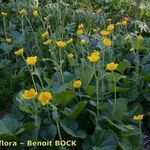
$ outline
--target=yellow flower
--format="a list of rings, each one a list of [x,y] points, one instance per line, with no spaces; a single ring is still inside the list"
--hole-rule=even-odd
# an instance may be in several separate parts
[[[49,16],[47,16],[43,18],[45,19],[43,20],[48,21]]]
[[[108,32],[109,31],[113,31],[114,29],[114,24],[109,24],[107,27]]]
[[[81,23],[82,24],[78,25],[78,30],[85,28],[83,27],[85,26]]]
[[[99,28],[94,28],[93,31],[95,33],[97,33],[99,30]]]
[[[79,35],[83,34],[84,33],[83,29],[78,29],[76,33]]]
[[[137,40],[142,41],[144,39],[142,35],[138,35],[137,38]]]
[[[22,48],[18,50],[15,52],[15,55],[20,56],[22,56],[24,52],[24,49]]]
[[[6,42],[9,43],[13,42],[12,41],[12,39],[10,38],[6,38]]]
[[[142,113],[141,115],[135,116],[134,115],[133,120],[138,121],[140,122],[143,118],[144,116]]]
[[[49,32],[48,31],[44,31],[46,32],[43,32],[41,36],[44,37],[45,37],[49,36]]]
[[[112,45],[112,41],[111,40],[107,38],[103,38],[102,43],[106,46],[111,46]]]
[[[71,53],[67,55],[69,56],[68,57],[71,59],[73,59],[74,55]]]
[[[8,15],[6,12],[1,12],[1,14],[4,18],[5,17]]]
[[[116,24],[117,26],[121,25],[121,22],[117,22]]]
[[[81,45],[85,45],[86,43],[86,41],[82,39],[81,42],[80,40]]]
[[[76,88],[80,88],[82,84],[81,80],[77,80],[73,82],[73,87]]]
[[[52,99],[52,94],[49,92],[41,92],[38,97],[38,98],[42,105],[44,105],[49,104]]]
[[[120,23],[124,26],[126,26],[128,22],[126,21],[128,20],[124,20]]]
[[[19,11],[20,16],[21,15],[25,15],[27,11],[24,9],[23,9]]]
[[[100,57],[100,53],[98,51],[94,51],[91,55],[87,57],[90,62],[94,63],[98,62],[98,61]]]
[[[136,50],[134,48],[130,48],[129,50],[130,52],[134,52]]]
[[[109,22],[111,22],[113,20],[110,18],[106,20]]]
[[[51,25],[47,25],[47,28],[50,29],[51,27]]]
[[[127,35],[124,39],[124,40],[128,40],[131,39],[131,35]]]
[[[107,36],[111,33],[109,32],[111,31],[103,30],[100,32],[102,36]]]
[[[44,40],[43,45],[50,45],[52,41],[52,40],[49,39],[45,41]]]
[[[35,90],[35,89],[32,88],[28,90],[25,90],[23,94],[23,98],[28,100],[32,99],[36,97],[37,93]]]
[[[68,44],[69,44],[73,42],[73,38],[71,38],[65,43]]]
[[[59,48],[64,48],[66,46],[66,42],[61,41],[57,41],[56,44]]]
[[[37,10],[34,10],[32,14],[33,14],[34,17],[37,17],[39,15]]]
[[[26,62],[28,65],[32,65],[31,66],[36,64],[37,62],[37,56],[30,56],[32,57],[27,57]]]
[[[116,70],[116,69],[118,65],[117,63],[112,62],[108,64],[107,63],[106,68],[107,70],[112,71]]]
[[[139,32],[140,31],[135,31],[135,34],[138,34]]]
[[[102,11],[101,7],[100,9],[99,7],[96,11],[96,13],[100,14]]]

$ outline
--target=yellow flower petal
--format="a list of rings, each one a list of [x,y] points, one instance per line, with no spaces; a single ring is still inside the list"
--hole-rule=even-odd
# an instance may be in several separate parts
[[[76,88],[80,88],[82,84],[81,80],[77,80],[73,82],[73,87]]]
[[[22,56],[24,52],[24,49],[22,48],[18,50],[15,52],[15,55],[20,56]]]
[[[35,98],[36,94],[37,96],[37,91],[36,93],[35,89],[32,88],[28,90],[25,90],[23,94],[23,98],[29,100]]]
[[[112,71],[117,70],[115,69],[119,66],[117,65],[119,64],[112,62],[108,64],[107,63],[106,68],[107,70]]]
[[[41,92],[38,97],[38,98],[42,105],[44,105],[49,104],[52,99],[52,94],[49,92],[43,91],[45,92]]]
[[[56,44],[59,48],[64,48],[66,46],[66,42],[61,41],[57,41]]]
[[[37,62],[37,56],[30,56],[32,57],[27,57],[26,62],[27,64],[32,66],[36,64]]]

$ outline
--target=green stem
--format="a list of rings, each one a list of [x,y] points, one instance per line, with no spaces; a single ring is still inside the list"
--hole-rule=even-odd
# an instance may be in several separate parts
[[[64,83],[64,79],[62,66],[63,65],[62,62],[62,55],[60,47],[59,49],[59,54],[60,64],[59,68],[61,76],[62,82],[63,85]]]
[[[22,57],[25,63],[26,64],[31,75],[32,81],[35,89],[37,92],[37,89],[34,78],[32,72],[30,68],[26,63],[26,61],[23,55],[22,56]]]
[[[139,57],[139,53],[137,49],[136,56],[136,83],[140,82],[139,81],[139,63],[140,65],[139,61],[140,63]]]
[[[35,39],[35,42],[39,49],[40,51],[40,47],[38,41],[38,40],[35,33],[31,23],[27,16],[25,14],[25,17],[29,24]]]
[[[22,30],[22,38],[24,41],[25,35],[24,28],[24,24],[23,15],[21,20]]]
[[[143,145],[143,138],[142,129],[141,120],[139,123],[139,127],[141,131],[140,134],[140,144]]]
[[[4,31],[5,37],[7,40],[7,38],[6,25],[5,18],[3,16],[3,21]]]
[[[57,120],[56,123],[58,134],[60,141],[62,141],[62,138],[60,130],[59,122]]]
[[[44,89],[43,83],[39,73],[38,70],[34,64],[34,67],[36,71],[38,77],[41,84],[42,89]]]
[[[114,85],[114,100],[115,98],[114,102],[113,113],[113,118],[115,114],[115,111],[117,102],[116,98],[117,100],[116,91],[116,85],[114,73],[113,71],[113,75]]]
[[[99,109],[98,111],[99,103],[99,80],[96,74],[96,70],[94,64],[93,66],[95,74],[96,86],[96,93],[97,107],[97,123],[98,125],[98,121],[100,117],[99,114]]]
[[[48,117],[49,121],[51,121],[50,116],[48,105],[47,104],[47,109]]]

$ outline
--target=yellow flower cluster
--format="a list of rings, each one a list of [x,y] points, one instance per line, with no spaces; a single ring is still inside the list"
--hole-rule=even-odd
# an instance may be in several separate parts
[[[79,26],[78,24],[78,29],[76,33],[79,35],[83,34],[84,32],[84,26],[85,25],[81,24]]]
[[[19,14],[22,15],[22,16],[26,14],[28,12],[24,9],[23,9],[19,11]]]
[[[98,62],[98,61],[100,57],[100,52],[96,51],[94,51],[91,55],[87,57],[90,62],[94,63]]]
[[[49,104],[52,99],[52,94],[50,92],[44,91],[40,93],[38,97],[38,99],[42,105],[44,105]],[[36,89],[32,88],[28,90],[25,90],[23,94],[23,98],[26,100],[31,100],[35,98],[38,94],[37,91],[34,90]]]

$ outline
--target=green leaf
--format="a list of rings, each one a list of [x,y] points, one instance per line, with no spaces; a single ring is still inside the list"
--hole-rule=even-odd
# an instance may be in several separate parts
[[[129,102],[135,101],[135,99],[139,96],[139,92],[137,86],[132,86],[134,87],[131,87],[127,90],[126,90],[124,94],[124,98],[128,99]]]
[[[24,131],[24,130],[22,122],[20,122],[12,116],[5,116],[4,118],[0,120],[0,135],[4,135],[5,134],[9,136],[15,136]]]
[[[52,124],[48,126],[43,126],[40,131],[40,136],[45,140],[49,139],[52,140],[54,139],[57,133],[57,130],[55,125]]]
[[[146,101],[150,101],[150,87],[147,87],[144,91],[143,96],[144,94],[144,97],[148,100]]]
[[[127,89],[117,86],[116,87],[113,83],[109,83],[108,88],[109,86],[109,93],[111,93],[115,92],[115,88],[116,88],[116,92],[123,92]]]
[[[56,97],[56,99],[59,103],[61,105],[65,106],[71,102],[75,96],[75,93],[71,91],[65,91],[63,92],[62,92],[56,95],[55,99]]]
[[[81,74],[79,78],[85,85],[89,85],[89,84],[93,77],[94,73],[93,69],[89,68],[86,68]]]
[[[60,121],[60,124],[62,128],[63,128],[65,132],[74,137],[79,138],[83,138],[81,139],[86,138],[87,135],[85,131],[81,130],[77,130],[78,126],[78,124],[74,121],[70,119],[64,119]]]
[[[1,43],[0,45],[0,49],[1,49],[6,52],[8,52],[12,51],[14,46],[6,43]]]
[[[147,64],[142,66],[142,71],[143,69],[144,73],[149,74],[150,72],[150,64]]]
[[[96,131],[92,136],[92,140],[93,146],[94,144],[93,150],[116,150],[117,148],[117,143],[116,139],[114,135],[111,131],[107,130],[102,130],[104,131]]]
[[[108,113],[108,118],[111,118],[115,120],[119,120],[122,119],[124,114],[127,110],[127,103],[128,103],[127,99],[122,98],[116,99],[116,102],[114,99],[111,101],[113,102],[108,105],[108,109],[106,113]]]
[[[11,63],[11,61],[7,59],[4,59],[0,60],[0,68],[3,68],[7,66]]]
[[[109,73],[106,75],[106,77],[109,83],[110,82],[114,82],[115,81],[116,82],[120,80],[121,78],[125,78],[125,76],[123,76],[119,73],[113,72]]]
[[[120,72],[121,73],[123,73],[126,69],[130,67],[131,64],[126,60],[124,60],[120,63],[119,64],[116,70]]]
[[[64,115],[68,117],[70,117],[72,113],[72,110],[68,108],[65,108],[63,112]]]
[[[83,110],[87,104],[87,101],[82,101],[78,103],[74,109],[71,116],[74,120],[81,112],[82,110],[83,112]]]
[[[115,45],[121,47],[119,46],[123,46],[125,42],[123,41],[125,41],[123,37],[124,36],[119,36],[115,39],[114,43],[115,41]]]
[[[60,93],[64,91],[68,88],[69,84],[67,83],[65,83],[57,89],[57,93]]]
[[[84,89],[87,94],[90,95],[97,93],[96,92],[96,87],[91,85],[87,85]]]
[[[20,32],[16,31],[11,31],[10,34],[13,38],[13,42],[15,45],[18,44],[22,43],[23,40],[22,35]]]

